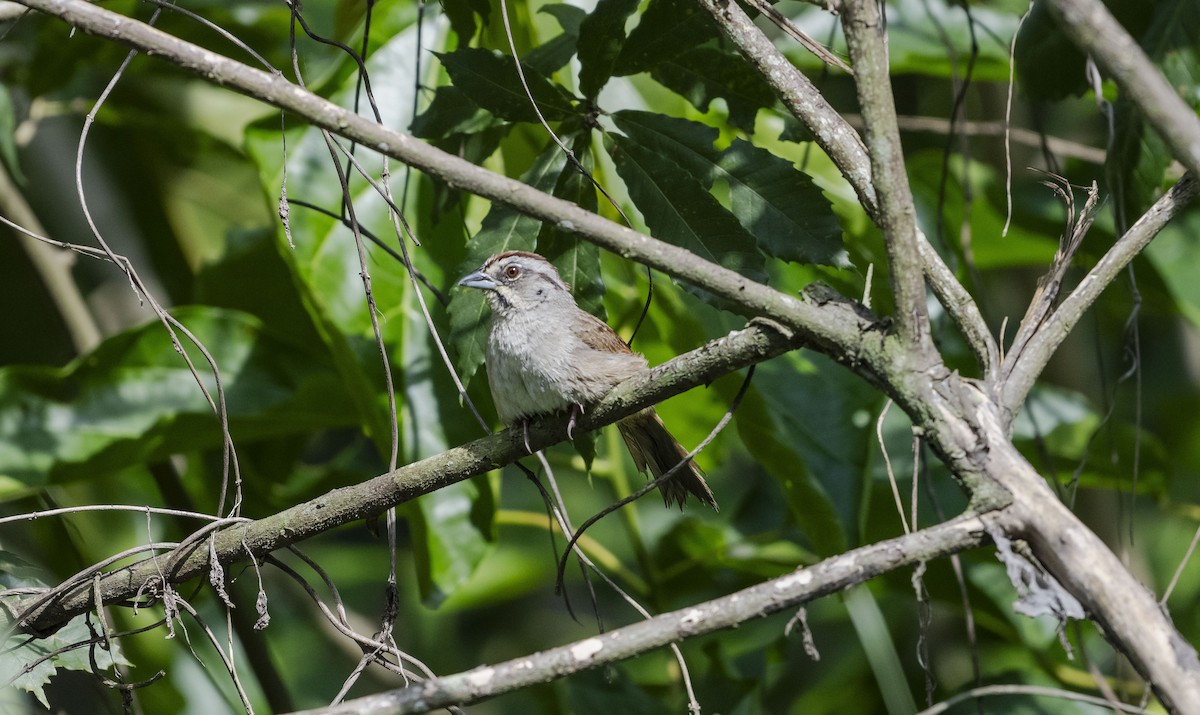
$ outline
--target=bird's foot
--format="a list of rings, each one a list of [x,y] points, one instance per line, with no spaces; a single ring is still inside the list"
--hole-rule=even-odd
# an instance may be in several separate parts
[[[569,411],[569,419],[567,427],[567,434],[568,438],[573,440],[573,430],[576,425],[578,417],[582,415],[584,410],[583,406],[578,404],[572,404]]]

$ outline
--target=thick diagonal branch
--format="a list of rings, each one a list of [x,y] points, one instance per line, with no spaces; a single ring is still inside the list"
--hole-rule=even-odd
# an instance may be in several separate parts
[[[387,508],[510,463],[526,454],[522,434],[506,431],[468,443],[353,486],[338,489],[274,515],[226,529],[216,536],[215,551],[222,565],[250,560],[347,523],[378,514]],[[757,363],[801,346],[803,340],[782,328],[758,322],[624,382],[580,420],[579,428],[592,429],[609,424],[640,409],[747,365]],[[166,577],[172,583],[182,583],[207,571],[211,565],[203,538],[189,553],[157,556],[103,576],[99,590],[105,603],[126,601],[161,588],[161,575],[174,558],[175,564]],[[93,585],[88,582],[30,613],[21,624],[25,631],[39,636],[54,631],[76,615],[92,609]],[[565,439],[565,419],[547,418],[530,426],[529,443],[535,451]],[[9,604],[9,613],[20,613],[35,597]],[[860,321],[852,312],[841,319]]]
[[[695,636],[737,626],[748,621],[799,606],[890,571],[976,547],[987,540],[984,518],[995,528],[1006,519],[1002,511],[981,517],[971,513],[917,532],[855,549],[758,585],[710,601],[665,614],[577,642],[513,660],[431,680],[410,687],[377,694],[308,712],[304,715],[348,715],[362,713],[419,713],[454,705],[465,705],[532,685],[551,681],[569,674],[613,663]]]

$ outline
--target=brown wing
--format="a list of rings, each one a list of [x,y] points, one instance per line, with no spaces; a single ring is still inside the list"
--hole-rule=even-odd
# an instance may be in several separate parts
[[[622,339],[604,322],[584,310],[579,310],[578,314],[581,325],[578,335],[587,346],[597,351],[623,354],[628,354],[632,352]]]

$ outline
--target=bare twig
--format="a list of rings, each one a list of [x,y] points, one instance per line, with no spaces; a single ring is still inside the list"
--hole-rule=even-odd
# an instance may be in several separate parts
[[[1190,172],[1184,176],[1149,209],[1109,250],[1079,284],[1062,302],[1024,346],[1022,357],[1011,366],[1002,388],[1001,405],[1006,412],[1009,421],[1013,419],[1035,381],[1061,343],[1103,291],[1135,256],[1139,254],[1170,220],[1191,203],[1200,192],[1200,183]]]

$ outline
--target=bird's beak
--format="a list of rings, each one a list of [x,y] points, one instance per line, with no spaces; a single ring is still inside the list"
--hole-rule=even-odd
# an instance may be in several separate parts
[[[496,289],[497,285],[495,280],[481,271],[476,271],[465,276],[458,282],[458,286],[488,290]]]

